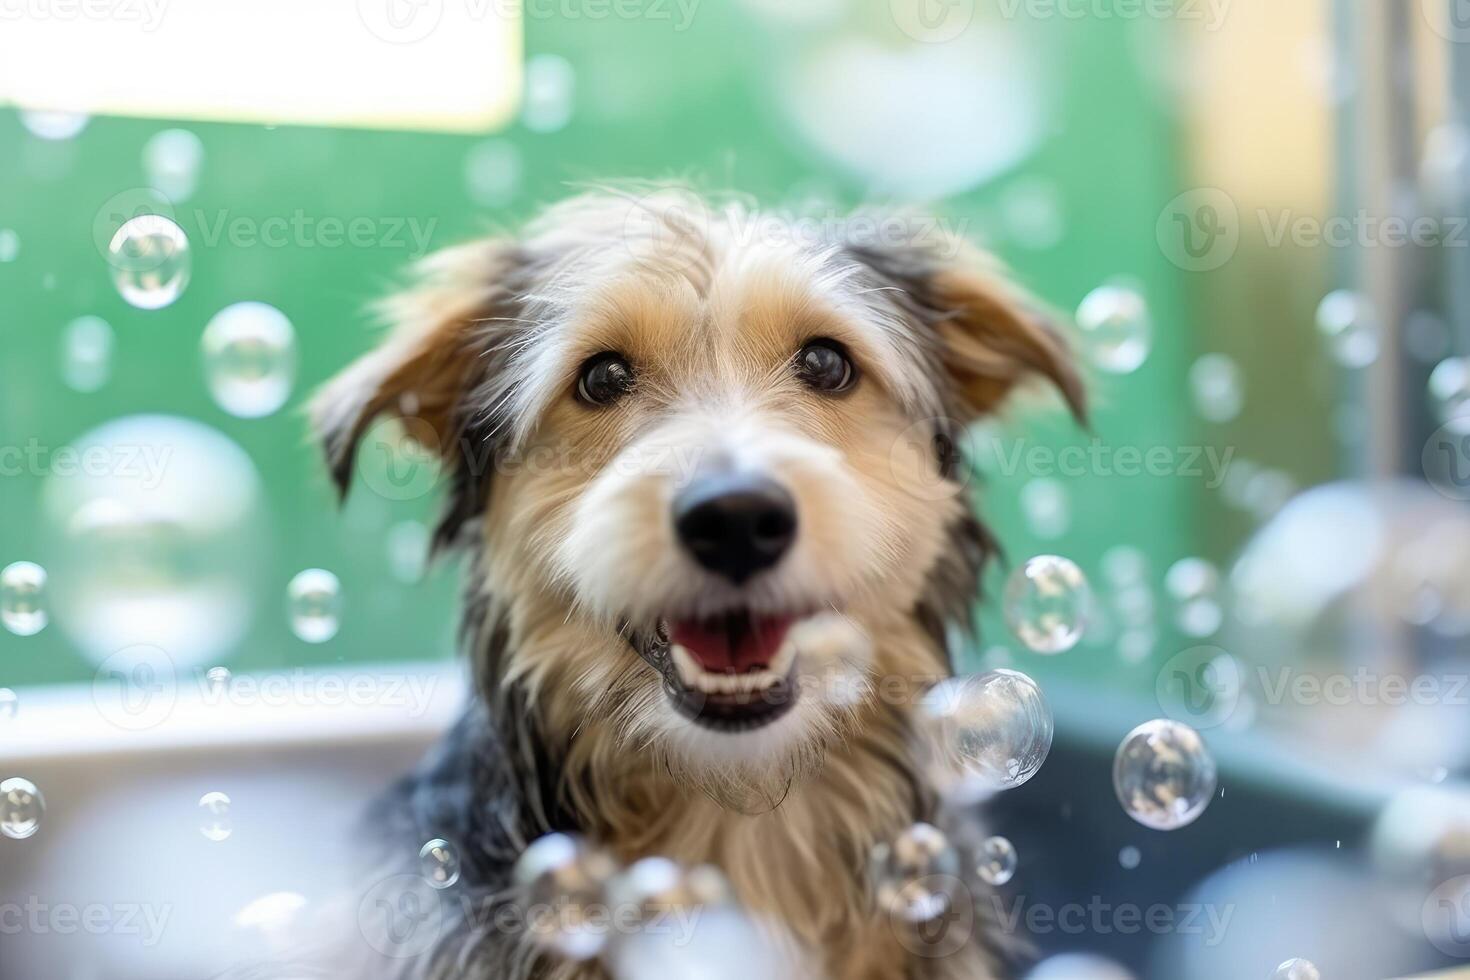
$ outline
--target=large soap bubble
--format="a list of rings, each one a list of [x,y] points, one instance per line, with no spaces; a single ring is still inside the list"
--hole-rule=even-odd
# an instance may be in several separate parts
[[[1034,776],[1050,752],[1054,730],[1053,715],[1038,685],[1029,676],[1008,668],[985,673],[952,678],[938,683],[926,693],[915,716],[917,752],[930,783],[957,806],[977,802],[994,793],[1019,786]]]
[[[1115,756],[1113,774],[1115,793],[1125,811],[1137,822],[1157,830],[1176,830],[1195,821],[1210,803],[1217,785],[1216,764],[1200,736],[1189,726],[1168,719],[1159,719],[1137,726],[1121,743]]]
[[[55,618],[61,629],[97,664],[130,645],[146,644],[163,650],[177,667],[204,664],[231,650],[250,625],[264,536],[260,511],[260,480],[253,464],[241,448],[212,428],[176,417],[147,415],[117,419],[87,433],[54,456],[43,493],[43,511],[54,557],[51,563]]]
[[[1470,633],[1470,510],[1421,483],[1404,480],[1376,484],[1341,482],[1314,488],[1295,497],[1247,543],[1230,574],[1234,618],[1220,645],[1245,662],[1263,715],[1288,720],[1305,738],[1352,752],[1359,765],[1379,762],[1404,775],[1463,764],[1470,752],[1470,721],[1458,701],[1456,649]]]

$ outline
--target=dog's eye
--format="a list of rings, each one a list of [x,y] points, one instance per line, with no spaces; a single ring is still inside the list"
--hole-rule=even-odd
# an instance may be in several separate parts
[[[589,404],[601,406],[611,404],[631,389],[634,379],[633,370],[624,358],[614,352],[604,352],[591,358],[583,364],[579,377],[577,391],[579,398]]]
[[[836,393],[850,388],[856,379],[856,371],[844,348],[835,341],[823,339],[810,342],[799,351],[795,359],[795,370],[801,380],[815,390]]]

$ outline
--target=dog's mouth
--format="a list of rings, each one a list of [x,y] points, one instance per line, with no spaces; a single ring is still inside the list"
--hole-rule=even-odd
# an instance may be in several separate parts
[[[702,727],[725,732],[749,731],[774,722],[793,707],[798,697],[795,682],[796,652],[790,633],[801,617],[795,614],[764,614],[741,610],[706,618],[673,618],[660,625],[659,650],[643,654],[663,675],[665,689],[677,711]]]

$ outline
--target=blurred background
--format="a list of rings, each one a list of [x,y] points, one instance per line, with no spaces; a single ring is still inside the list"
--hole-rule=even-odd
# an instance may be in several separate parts
[[[1038,680],[1055,717],[1056,743],[1038,776],[1000,798],[993,819],[1020,855],[1004,908],[1052,912],[1029,936],[1050,960],[1050,977],[1264,978],[1295,957],[1330,978],[1406,976],[1470,958],[1470,515],[1470,11],[1461,0],[361,0],[356,5],[114,0],[91,7],[39,1],[4,8],[0,34],[0,777],[26,779],[1,812],[0,977],[197,977],[314,899],[308,879],[337,845],[331,826],[415,757],[456,712],[462,686],[453,640],[457,568],[424,564],[434,480],[400,481],[396,440],[370,447],[340,514],[300,409],[308,395],[377,336],[368,309],[427,251],[515,225],[575,189],[606,179],[676,177],[818,218],[873,201],[915,204],[998,254],[1039,298],[1072,318],[1095,392],[1090,430],[1050,410],[1022,411],[972,432],[973,490],[1006,549],[963,666],[1020,670]],[[1166,833],[1129,818],[1112,788],[1113,752],[1131,728],[1158,717],[1198,730],[1220,770],[1204,813]],[[1002,617],[1005,576],[1028,556],[1067,556],[1091,586],[1068,597],[1087,624],[1075,649],[1044,656],[1017,639]],[[173,917],[150,941],[117,923],[124,905]],[[58,928],[54,911],[98,906],[109,926]],[[10,928],[4,909],[38,906],[45,927]],[[1128,917],[1158,907],[1158,927]]]

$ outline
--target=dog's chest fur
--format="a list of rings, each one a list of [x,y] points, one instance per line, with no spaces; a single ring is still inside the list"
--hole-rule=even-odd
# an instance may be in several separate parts
[[[894,838],[916,818],[915,785],[880,740],[869,739],[830,754],[821,772],[787,794],[776,809],[757,815],[743,815],[706,798],[683,798],[660,823],[663,832],[616,843],[630,857],[659,852],[689,863],[708,862],[723,869],[743,906],[795,936],[802,947],[793,954],[803,965],[800,976],[883,980],[911,976],[933,977],[960,976],[982,980],[991,974],[979,956],[959,954],[952,963],[919,963],[900,939],[901,923],[891,922],[872,908],[867,864],[874,844]]]
[[[673,784],[669,779],[650,772],[647,786],[638,788],[635,799],[666,801],[640,828],[631,811],[605,841],[625,860],[658,853],[689,864],[710,863],[723,870],[742,906],[794,936],[811,965],[834,977],[901,977],[902,950],[887,925],[871,912],[867,878],[867,858],[874,844],[893,837],[912,821],[918,804],[913,783],[879,736],[867,735],[858,743],[831,752],[817,772],[806,776],[766,812],[742,813],[740,808],[769,806],[769,801],[715,799]]]
[[[872,906],[867,864],[874,844],[891,839],[916,820],[933,819],[933,801],[912,769],[905,707],[880,703],[867,706],[847,739],[832,745],[774,798],[727,788],[718,799],[674,776],[657,754],[606,751],[618,742],[592,724],[554,734],[525,720],[539,715],[517,690],[515,696],[495,698],[498,718],[479,703],[434,754],[386,800],[386,823],[419,840],[434,836],[474,842],[465,857],[464,890],[489,898],[505,891],[515,857],[528,841],[552,829],[581,833],[627,862],[657,854],[688,864],[710,863],[724,871],[742,907],[780,928],[802,978],[845,980],[915,978],[984,980],[996,974],[978,917],[967,943],[939,958],[915,954],[923,949]],[[483,923],[465,921],[456,939],[443,944],[443,972],[429,971],[432,977],[600,979],[606,975],[597,964],[571,964],[536,956],[522,945],[475,938]],[[464,949],[480,950],[467,961]]]

